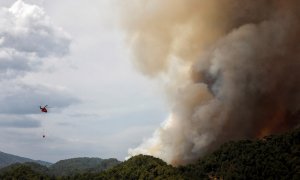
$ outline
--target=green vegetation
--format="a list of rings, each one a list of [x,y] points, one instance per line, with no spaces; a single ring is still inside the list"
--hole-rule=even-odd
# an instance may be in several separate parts
[[[27,158],[22,157],[9,154],[2,152],[0,152],[0,168],[2,168],[10,165],[16,163],[34,162],[35,162],[42,165],[49,167],[51,164],[51,163],[43,161],[37,160],[35,160]]]
[[[0,172],[0,179],[3,180],[46,180],[55,179],[55,177],[51,178],[50,177],[48,174],[48,172],[47,167],[40,165],[36,163],[25,163],[23,164],[17,163],[1,169]]]
[[[115,180],[122,179],[175,179],[183,179],[183,178],[180,173],[177,169],[167,164],[161,160],[157,158],[151,157],[153,156],[138,155],[113,168],[106,171],[104,171],[98,175],[95,176],[95,179],[117,179]]]
[[[74,158],[72,159],[62,160],[52,165],[49,169],[53,175],[58,176],[68,176],[74,174],[78,174],[87,172],[92,173],[98,173],[104,170],[114,166],[120,163],[121,162],[116,159],[110,158],[111,159],[91,158]]]
[[[81,174],[87,174],[100,173],[100,172],[116,165],[121,162],[116,159],[112,159],[114,158],[109,159],[91,158],[74,158],[60,161],[54,164],[49,167],[43,166],[34,162],[18,163],[8,166],[4,168],[0,169],[0,180],[17,180],[22,179],[20,180],[43,179],[73,179],[76,177],[81,177]]]
[[[223,145],[216,151],[211,154],[204,157],[194,164],[184,167],[179,168],[185,175],[191,179],[214,177],[225,179],[300,179],[300,129],[296,130],[282,135],[272,135],[256,141],[244,140],[236,142],[229,142]]]
[[[19,164],[0,170],[0,179],[8,180],[11,179],[51,179],[64,180],[71,179],[83,180],[134,179],[185,179],[189,180],[198,179],[286,179],[293,180],[300,179],[300,128],[282,135],[272,135],[256,141],[246,140],[226,143],[214,152],[203,157],[193,164],[176,168],[168,165],[160,159],[149,156],[141,155],[133,157],[126,161],[104,171],[99,166],[91,171],[89,162],[81,163],[76,159],[69,161],[72,165],[63,165],[64,161],[59,162],[56,170],[67,168],[68,169],[73,169],[66,174],[60,172],[60,175],[54,177],[51,168],[47,168],[33,163]],[[75,172],[74,169],[77,165],[82,169]],[[70,174],[71,172],[76,174]]]

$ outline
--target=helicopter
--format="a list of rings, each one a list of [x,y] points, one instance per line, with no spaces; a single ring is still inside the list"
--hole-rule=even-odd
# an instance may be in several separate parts
[[[48,111],[47,106],[49,105],[44,105],[46,106],[41,107],[43,106],[39,106],[41,112],[43,113],[47,113]],[[46,136],[44,131],[43,129],[43,133],[42,138],[45,138]]]
[[[46,113],[48,112],[47,107],[48,105],[43,106],[45,107],[40,106],[40,108],[41,112]]]

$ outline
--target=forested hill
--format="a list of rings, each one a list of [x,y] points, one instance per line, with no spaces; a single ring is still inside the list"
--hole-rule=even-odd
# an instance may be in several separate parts
[[[181,167],[180,169],[182,173],[191,179],[214,177],[218,179],[290,179],[300,179],[300,128],[281,135],[272,135],[256,141],[245,140],[234,142],[227,142],[214,152],[200,159],[194,164],[185,167]]]
[[[160,159],[150,156],[142,155],[138,155],[120,164],[115,167],[101,173],[97,175],[91,176],[88,174],[82,175],[82,177],[77,178],[80,179],[108,179],[106,180],[113,179],[183,179],[183,177],[180,171],[170,165],[168,165],[163,161]]]
[[[49,167],[49,169],[53,175],[58,176],[66,176],[74,174],[82,173],[86,172],[93,173],[98,173],[109,168],[121,163],[121,162],[116,159],[112,158],[108,159],[94,158],[90,158],[85,157],[81,158],[75,158],[58,161],[58,162]]]
[[[253,141],[249,140],[245,140],[234,142],[230,142],[226,143],[213,153],[199,159],[196,163],[186,166],[175,168],[170,166],[158,159],[153,157],[140,155],[132,158],[113,168],[94,176],[84,176],[77,178],[80,179],[133,179],[152,179],[156,178],[161,179],[208,179],[289,179],[300,179],[300,128],[281,135],[274,135],[268,136],[262,139]]]
[[[17,179],[18,173],[20,176],[20,171],[27,175],[22,179],[33,179],[33,177],[39,178],[64,180],[65,179],[91,180],[96,179],[170,179],[185,179],[189,180],[198,179],[290,179],[300,179],[300,128],[281,135],[272,135],[255,141],[247,140],[226,143],[217,150],[201,158],[193,164],[176,168],[168,165],[160,159],[149,156],[142,155],[136,156],[107,170],[100,172],[88,172],[70,175],[62,177],[52,177],[47,174],[47,169],[42,174],[40,170],[36,170],[27,165],[18,166],[17,168],[0,172],[0,179],[4,179],[7,177],[14,177]]]
[[[0,168],[2,168],[9,165],[16,163],[33,162],[35,162],[42,165],[49,166],[51,165],[51,163],[43,161],[30,159],[6,153],[0,151]]]
[[[58,161],[58,162],[48,167],[39,164],[34,162],[16,163],[6,167],[0,169],[0,179],[30,179],[28,180],[37,179],[55,179],[59,177],[63,177],[63,179],[67,178],[76,174],[91,173],[99,173],[102,171],[122,163],[116,159],[112,158],[108,159],[94,158],[90,158],[84,157],[82,158],[75,158]]]

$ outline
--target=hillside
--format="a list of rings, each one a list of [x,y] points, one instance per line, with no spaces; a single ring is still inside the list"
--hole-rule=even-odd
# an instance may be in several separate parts
[[[32,179],[36,178],[64,180],[65,179],[90,180],[95,179],[99,180],[118,179],[184,179],[188,180],[199,179],[290,179],[300,179],[300,128],[280,135],[273,135],[257,140],[244,140],[226,143],[217,150],[201,158],[193,164],[176,168],[169,165],[157,158],[151,156],[141,155],[133,157],[126,161],[106,170],[101,172],[93,171],[66,171],[69,173],[75,173],[63,177],[59,176],[55,177],[51,175],[51,166],[49,169],[45,167],[31,163],[13,165],[9,168],[4,169],[0,171],[0,179],[4,179],[8,177],[12,177],[17,178],[24,174],[23,179]],[[90,163],[98,160],[91,158],[75,158],[75,159],[60,161],[53,167],[64,169],[71,169],[75,167],[81,167],[84,169],[89,169]]]
[[[184,167],[179,168],[183,174],[191,179],[214,177],[225,179],[300,179],[300,129],[297,129],[281,135],[272,135],[256,141],[244,140],[236,142],[227,142],[214,152],[200,159],[194,164]]]
[[[219,179],[300,179],[300,129],[299,129],[280,135],[272,135],[259,140],[245,140],[234,142],[227,142],[214,152],[200,159],[193,164],[176,168],[172,167],[161,160],[150,156],[141,155],[133,157],[130,159],[108,170],[97,174],[83,174],[80,176],[74,176],[73,179],[87,179],[85,180],[94,179],[163,179]]]
[[[42,165],[49,166],[51,165],[51,163],[43,161],[30,159],[28,158],[18,156],[6,153],[0,151],[0,168],[2,168],[10,165],[16,163],[34,162],[35,162]]]
[[[155,158],[151,156],[142,155],[138,155],[113,168],[112,168],[97,175],[93,178],[102,179],[155,179],[153,178],[162,179],[183,179],[183,178],[179,171],[175,168],[170,165],[168,165],[163,161],[161,159]]]
[[[56,163],[50,166],[49,169],[51,173],[57,176],[66,176],[68,175],[89,172],[97,173],[116,165],[120,163],[121,162],[116,159],[110,158],[111,159],[91,158],[83,157],[85,158],[75,158],[64,160],[59,161]]]
[[[54,176],[58,179],[66,179],[70,176],[76,176],[80,174],[86,173],[90,174],[91,173],[98,173],[109,168],[115,166],[121,162],[116,159],[112,159],[114,158],[109,159],[93,158],[75,158],[69,159],[59,161],[49,167],[44,166],[39,164],[35,162],[17,163],[8,166],[0,169],[0,179],[14,179],[12,178],[21,179],[41,179],[39,178],[48,179],[50,178],[55,180]]]
[[[15,179],[19,180],[39,180],[43,179],[44,180],[48,180],[50,179],[49,172],[48,168],[39,164],[31,162],[29,162],[24,163],[17,163],[0,169],[0,179],[7,180]]]

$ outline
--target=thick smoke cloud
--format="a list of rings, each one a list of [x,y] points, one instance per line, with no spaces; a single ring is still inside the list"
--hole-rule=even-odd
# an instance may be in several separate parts
[[[300,109],[300,50],[299,38],[300,30],[300,2],[296,0],[263,0],[259,1],[245,0],[168,0],[162,1],[158,0],[148,1],[133,0],[130,5],[124,5],[123,13],[124,18],[122,22],[127,33],[127,39],[132,49],[134,62],[140,71],[151,77],[161,78],[166,83],[166,89],[171,109],[171,114],[164,124],[155,132],[154,136],[135,149],[128,150],[130,155],[143,154],[150,154],[161,158],[174,165],[189,163],[227,141],[246,138],[262,137],[269,134],[283,131],[295,127],[300,121],[296,118]]]

